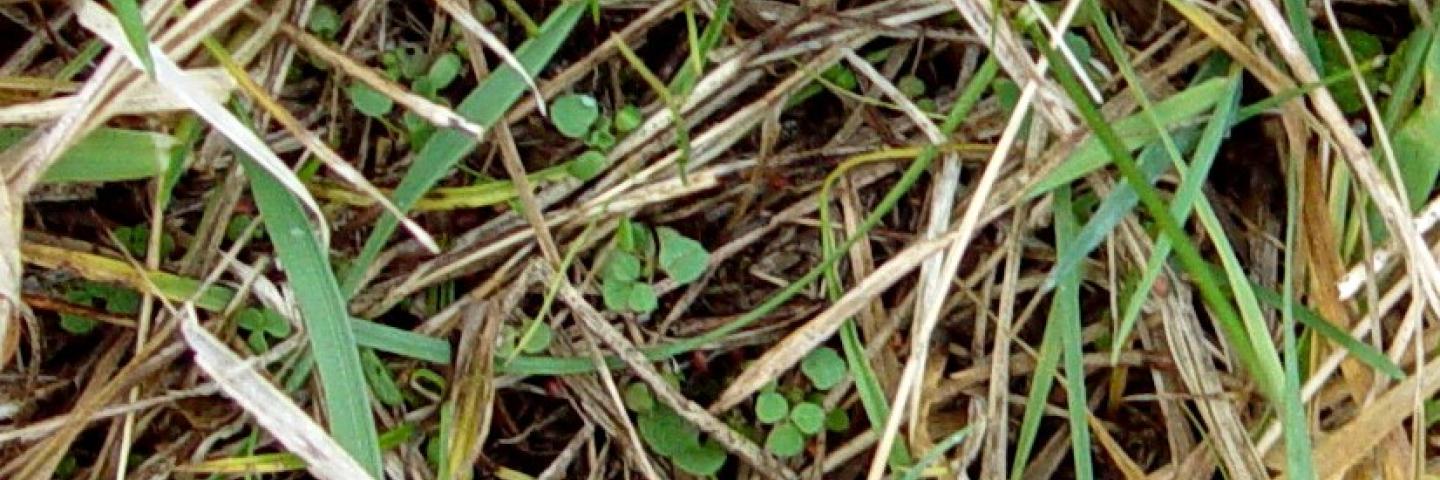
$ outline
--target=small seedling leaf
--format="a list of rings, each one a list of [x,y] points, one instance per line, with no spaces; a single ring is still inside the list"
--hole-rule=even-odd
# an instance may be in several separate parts
[[[263,331],[275,338],[284,338],[289,336],[292,330],[292,326],[286,318],[278,312],[270,308],[266,308],[261,311],[261,315],[263,319]]]
[[[577,139],[582,138],[589,130],[599,116],[599,107],[595,99],[587,95],[579,94],[566,94],[555,100],[551,107],[551,120],[558,131],[567,137]]]
[[[342,21],[340,15],[332,6],[324,4],[319,4],[314,7],[311,13],[308,23],[308,28],[319,37],[326,39],[333,39],[340,30]]]
[[[637,423],[637,427],[643,439],[656,453],[668,457],[674,456],[688,448],[693,448],[699,445],[698,430],[672,410],[665,407],[659,407],[648,413],[640,415]]]
[[[607,280],[634,281],[639,278],[641,271],[641,265],[639,259],[626,251],[616,250],[611,252],[610,258],[607,260],[603,278]]]
[[[630,291],[635,282],[615,279],[602,279],[601,291],[602,297],[607,309],[613,311],[618,312],[625,311],[628,307],[628,302]]]
[[[661,227],[656,230],[659,236],[660,250],[659,260],[661,268],[673,279],[680,284],[687,284],[696,280],[708,269],[709,253],[699,242],[684,236],[672,229],[665,227]]]
[[[927,90],[927,86],[925,82],[919,78],[913,75],[906,75],[898,80],[896,86],[900,92],[910,98],[916,98],[925,94]]]
[[[639,382],[635,382],[626,386],[623,396],[626,405],[629,409],[638,413],[644,413],[652,411],[655,406],[655,400],[647,384]]]
[[[819,433],[824,427],[826,415],[822,407],[812,402],[803,402],[796,405],[790,412],[790,419],[800,431],[806,435],[813,435]]]
[[[639,108],[634,105],[626,104],[615,113],[614,126],[617,131],[623,134],[633,131],[639,127],[643,120],[643,116]]]
[[[394,105],[393,99],[362,83],[356,82],[350,84],[346,90],[347,95],[357,110],[370,117],[381,117],[389,113]]]
[[[588,181],[594,178],[604,171],[608,163],[606,156],[600,152],[595,150],[588,150],[570,161],[566,168],[568,173],[573,177],[582,181]]]
[[[759,394],[756,399],[755,407],[757,420],[766,424],[773,424],[779,422],[785,418],[789,411],[789,403],[783,395],[772,391],[767,391]]]
[[[701,445],[684,449],[672,457],[675,466],[692,475],[701,476],[712,476],[721,469],[727,458],[727,454],[725,450],[713,441],[707,441]]]
[[[66,314],[60,314],[60,325],[62,329],[69,333],[76,335],[82,335],[90,332],[97,326],[98,322],[90,318],[76,315]]]
[[[438,57],[430,67],[426,76],[429,80],[435,89],[442,89],[448,86],[460,75],[463,64],[457,54],[447,52]]]
[[[765,442],[765,448],[777,456],[782,457],[790,457],[798,454],[804,449],[805,439],[797,427],[787,422],[775,426],[768,435]]]
[[[847,372],[846,363],[834,349],[827,347],[822,347],[813,351],[802,361],[801,368],[803,373],[817,389],[828,390],[840,382]]]
[[[245,308],[238,313],[236,317],[236,323],[242,329],[253,332],[262,330],[265,322],[263,313],[255,308]]]
[[[629,292],[628,301],[628,307],[633,311],[639,313],[647,313],[655,310],[658,306],[658,299],[651,285],[639,282],[632,284]]]

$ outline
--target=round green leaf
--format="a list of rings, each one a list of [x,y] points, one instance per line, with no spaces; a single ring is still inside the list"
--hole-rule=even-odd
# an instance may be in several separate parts
[[[551,120],[558,131],[567,137],[577,139],[582,138],[588,131],[599,115],[599,105],[591,96],[580,94],[567,94],[558,98],[552,103],[550,112]]]
[[[435,60],[431,65],[426,76],[428,78],[434,89],[442,89],[448,86],[457,78],[461,71],[462,65],[461,59],[456,54],[447,52]]]
[[[86,317],[68,314],[60,314],[60,325],[62,329],[69,333],[76,335],[82,335],[90,332],[98,325],[97,321]]]
[[[614,126],[617,131],[621,133],[628,133],[635,130],[641,125],[643,118],[641,111],[635,105],[627,104],[619,109],[615,114]]]
[[[346,90],[347,95],[356,109],[367,116],[374,117],[380,117],[389,113],[394,105],[394,100],[362,83],[355,82],[350,84]]]
[[[801,432],[807,435],[813,435],[819,432],[823,428],[826,417],[824,410],[819,405],[809,402],[802,402],[794,407],[790,413],[790,419]]]
[[[789,409],[789,404],[785,397],[773,391],[761,392],[757,397],[755,405],[756,411],[756,418],[761,422],[767,424],[773,424],[785,418]]]
[[[623,399],[627,407],[631,410],[640,413],[648,412],[654,409],[655,405],[654,397],[649,388],[646,384],[639,382],[635,382],[627,385],[623,393]]]
[[[774,427],[767,436],[765,443],[765,448],[779,457],[790,457],[800,453],[804,449],[805,439],[801,432],[793,425],[789,423],[782,423]]]
[[[585,141],[586,145],[598,150],[607,151],[614,147],[616,140],[615,136],[608,129],[600,128],[596,128],[589,133]]]
[[[924,95],[927,89],[925,82],[916,76],[912,75],[906,75],[898,80],[896,86],[902,94],[908,97],[915,98]]]
[[[630,289],[628,300],[628,307],[633,311],[639,313],[647,313],[655,310],[658,306],[658,299],[651,285],[643,283],[633,283]]]
[[[486,0],[479,0],[474,2],[473,3],[473,13],[476,19],[481,23],[488,23],[492,21],[496,18],[497,12],[493,4]]]
[[[609,280],[633,281],[639,278],[641,270],[641,265],[639,259],[635,256],[627,252],[620,250],[611,251],[610,257],[606,263],[606,267],[603,273],[603,278]]]
[[[660,407],[639,416],[637,423],[637,429],[646,443],[658,454],[669,457],[688,449],[699,445],[698,432],[694,427],[672,410],[666,407]]]
[[[266,322],[263,312],[256,308],[245,308],[236,315],[236,324],[242,329],[249,331],[258,331],[264,329]]]
[[[274,338],[284,338],[289,336],[292,330],[292,327],[288,320],[279,312],[269,308],[265,308],[261,311],[263,318],[263,330]]]
[[[827,347],[821,347],[811,352],[803,361],[801,365],[802,371],[815,387],[821,390],[827,390],[833,387],[843,379],[847,370],[846,363],[834,349]]]
[[[246,342],[253,353],[264,353],[269,350],[269,346],[264,334],[260,331],[252,331],[246,338]]]
[[[318,36],[325,39],[333,39],[340,29],[341,23],[341,18],[337,11],[331,6],[324,4],[318,4],[313,9],[309,18],[307,27]]]
[[[625,311],[628,307],[628,303],[630,292],[635,282],[624,280],[623,279],[602,279],[601,290],[602,297],[607,309],[617,312]]]
[[[683,235],[672,229],[660,226],[657,230],[660,245],[659,262],[662,269],[679,284],[687,284],[699,278],[708,269],[709,252],[698,242]]]
[[[608,161],[604,154],[595,150],[588,150],[570,161],[566,168],[569,174],[579,180],[584,181],[591,180],[603,172],[607,165]]]
[[[699,476],[712,476],[722,468],[728,455],[725,450],[713,441],[706,441],[704,444],[682,450],[672,457],[675,466],[692,475]]]

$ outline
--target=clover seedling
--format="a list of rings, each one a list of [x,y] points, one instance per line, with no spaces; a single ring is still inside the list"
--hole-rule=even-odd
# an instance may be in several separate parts
[[[688,446],[699,446],[698,430],[692,425],[668,407],[658,407],[650,412],[639,416],[637,426],[639,432],[648,445],[659,454],[669,457],[681,452]]]
[[[458,77],[462,70],[462,62],[458,55],[448,52],[439,56],[431,65],[425,77],[432,84],[435,89],[442,89],[450,85]]]
[[[614,126],[616,130],[622,134],[632,132],[640,126],[643,120],[642,114],[637,106],[629,104],[626,104],[615,113]]]
[[[589,130],[599,116],[599,106],[593,97],[581,94],[567,94],[558,98],[552,103],[550,113],[552,122],[558,131],[567,137],[577,139],[582,138]]]
[[[648,313],[658,307],[658,298],[647,278],[656,266],[653,262],[656,248],[649,229],[626,219],[617,231],[616,248],[610,252],[602,271],[601,294],[607,308],[613,311],[627,311],[639,313]],[[709,254],[699,242],[685,237],[672,229],[662,227],[657,230],[660,236],[658,267],[679,284],[685,284],[695,281],[704,271],[708,262]]]
[[[822,390],[828,390],[838,384],[844,377],[847,371],[847,364],[834,349],[827,347],[822,347],[813,351],[802,361],[801,370],[816,388]]]
[[[774,424],[785,419],[789,411],[789,401],[782,395],[773,391],[766,391],[757,396],[755,405],[756,411],[756,417],[761,423],[770,424]]]
[[[787,422],[775,426],[768,435],[765,442],[765,448],[779,457],[790,457],[800,453],[803,449],[806,441],[805,437],[795,425]]]
[[[288,337],[291,333],[292,327],[286,318],[271,308],[246,308],[237,314],[237,326],[248,333],[246,342],[254,352],[261,353],[268,351],[270,338],[281,339]]]
[[[341,18],[337,11],[331,6],[324,4],[317,4],[312,11],[307,25],[310,31],[314,33],[319,37],[328,40],[333,40],[340,29],[341,25]]]
[[[130,254],[136,257],[143,257],[148,249],[150,233],[148,226],[142,224],[131,227],[122,227],[115,229],[114,233],[119,242],[126,247]],[[175,241],[168,235],[161,235],[161,239],[159,254],[161,258],[166,258],[173,250]]]
[[[898,80],[896,86],[901,93],[910,98],[916,98],[924,95],[927,90],[926,83],[915,75],[906,75]]]
[[[655,402],[648,385],[638,382],[627,385],[623,393],[623,399],[626,405],[629,409],[638,413],[644,413],[652,411],[655,407]]]
[[[660,226],[657,230],[660,246],[660,266],[672,279],[681,284],[687,284],[696,280],[704,273],[708,265],[709,253],[699,242],[684,236],[672,229]]]
[[[680,469],[697,476],[712,476],[723,467],[727,457],[726,451],[713,441],[700,442],[698,430],[691,424],[668,407],[653,405],[651,409],[640,413],[637,422],[637,427],[642,438],[656,453],[668,458]],[[633,387],[627,387],[628,398]],[[648,396],[648,389],[643,392]]]
[[[566,168],[568,173],[572,176],[582,181],[587,181],[593,179],[601,173],[607,165],[608,160],[603,153],[593,150],[588,150],[570,161]]]
[[[353,82],[346,89],[347,96],[358,111],[372,118],[382,117],[390,112],[394,106],[394,100],[362,83]]]
[[[96,302],[103,302],[104,310],[110,313],[124,315],[132,315],[139,311],[140,298],[139,294],[133,291],[103,283],[90,281],[84,281],[65,291],[64,296],[67,301],[74,304],[93,307],[98,306]],[[60,325],[62,329],[72,334],[80,335],[88,333],[94,329],[98,324],[96,320],[81,315],[67,314],[61,313],[60,318]]]
[[[826,415],[822,407],[815,403],[811,402],[803,402],[796,405],[790,412],[790,420],[804,435],[814,435],[820,432],[824,425],[826,419]]]

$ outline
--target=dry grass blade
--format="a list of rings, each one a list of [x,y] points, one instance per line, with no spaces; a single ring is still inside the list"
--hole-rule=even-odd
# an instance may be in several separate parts
[[[544,97],[529,71],[515,56],[506,45],[475,18],[470,9],[458,0],[435,0],[437,5],[448,14],[468,33],[479,39],[482,43],[496,54],[502,61],[516,71],[532,92],[539,111],[543,116],[546,112]]]
[[[242,359],[201,326],[193,306],[186,305],[181,313],[181,334],[194,353],[194,359],[197,365],[216,381],[222,391],[254,417],[256,421],[289,450],[304,460],[309,471],[321,479],[351,480],[367,478],[369,474],[317,424],[286,395],[256,372],[253,366]]]
[[[0,125],[9,124],[33,124],[54,120],[79,107],[84,100],[73,95],[7,106],[0,109]],[[147,82],[128,97],[120,99],[114,107],[114,113],[122,115],[142,115],[168,112],[187,109],[186,105],[177,99],[162,86],[151,82]],[[215,68],[187,70],[187,75],[206,92],[209,97],[219,101],[227,97],[235,88],[235,83],[225,71]]]
[[[222,133],[236,146],[254,158],[256,163],[272,175],[308,209],[312,220],[318,224],[317,232],[321,233],[324,243],[328,243],[329,230],[324,214],[313,197],[295,175],[255,133],[221,105],[205,95],[204,89],[193,82],[163,51],[151,44],[157,83],[166,86],[191,109]],[[139,58],[133,55],[113,15],[91,2],[85,2],[78,14],[79,22],[115,48],[128,53],[126,57],[135,65],[139,66]]]

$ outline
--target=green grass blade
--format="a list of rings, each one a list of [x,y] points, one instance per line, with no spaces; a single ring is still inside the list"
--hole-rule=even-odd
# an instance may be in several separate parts
[[[901,476],[901,480],[918,480],[930,466],[938,461],[943,454],[956,446],[966,438],[972,429],[973,424],[964,427],[947,436],[940,442],[934,445],[913,467],[909,469]]]
[[[1197,198],[1201,195],[1202,188],[1218,152],[1221,143],[1231,128],[1231,123],[1228,119],[1239,101],[1241,85],[1239,78],[1233,75],[1227,79],[1229,87],[1220,101],[1217,110],[1202,132],[1187,173],[1172,200],[1170,208],[1171,215],[1178,221],[1188,218]],[[1129,337],[1143,305],[1171,251],[1170,238],[1162,236],[1156,240],[1154,248],[1137,287],[1124,308],[1116,338],[1121,340],[1117,345],[1124,344],[1123,340]],[[1112,362],[1116,360],[1119,350],[1112,351]]]
[[[1079,300],[1081,269],[1077,268],[1059,279],[1052,301],[1052,321],[1058,320],[1061,337],[1063,359],[1066,375],[1066,393],[1075,479],[1094,479],[1089,426],[1087,419],[1088,409],[1083,360],[1083,344]],[[1062,256],[1068,254],[1079,247],[1072,241],[1077,229],[1069,186],[1064,186],[1055,190],[1055,236],[1058,250]]]
[[[1195,283],[1205,304],[1212,312],[1221,331],[1234,346],[1244,368],[1257,378],[1266,397],[1272,399],[1278,398],[1275,370],[1267,363],[1262,364],[1255,351],[1247,329],[1235,307],[1219,287],[1219,281],[1209,269],[1195,244],[1169,213],[1166,205],[1158,193],[1146,182],[1127,146],[1096,106],[1088,99],[1073,73],[1054,49],[1050,48],[1039,31],[1032,29],[1032,34],[1045,53],[1054,69],[1054,75],[1075,104],[1085,122],[1108,152],[1112,162],[1137,192],[1141,202],[1159,228],[1161,234],[1170,238],[1177,258]],[[1278,364],[1278,359],[1269,358]]]
[[[1395,380],[1402,380],[1406,376],[1402,369],[1377,348],[1352,336],[1347,332],[1326,320],[1308,306],[1298,304],[1293,307],[1296,320],[1303,325],[1347,350],[1350,355],[1375,370]],[[1284,303],[1281,294],[1250,280],[1251,286],[1259,300],[1272,308],[1283,309]]]
[[[448,174],[457,162],[477,146],[478,139],[455,129],[442,129],[434,134],[417,155],[414,164],[401,181],[394,193],[393,202],[401,211],[408,211],[427,191]],[[477,88],[462,100],[456,110],[463,117],[486,128],[494,125],[526,90],[527,86],[521,75],[507,66],[500,66]],[[540,28],[539,36],[531,39],[514,51],[516,58],[527,67],[530,76],[537,76],[568,36],[584,12],[584,2],[571,2],[560,5]],[[398,226],[398,219],[390,215],[382,215],[352,265],[368,265],[373,263]],[[364,268],[353,268],[346,274],[341,290],[347,297],[360,290],[365,274]]]
[[[397,328],[365,320],[352,318],[351,326],[357,343],[360,346],[424,361],[440,364],[449,364],[452,353],[450,343],[443,339],[423,335]]]
[[[1287,475],[1292,478],[1303,479],[1315,478],[1307,416],[1300,394],[1302,387],[1300,368],[1302,357],[1298,354],[1295,328],[1296,304],[1294,296],[1295,277],[1297,262],[1294,253],[1297,249],[1295,239],[1300,207],[1299,184],[1302,166],[1297,155],[1290,154],[1287,171],[1287,205],[1284,259],[1284,271],[1281,316],[1283,363],[1283,398],[1278,406],[1286,448]]]
[[[1062,354],[1061,322],[1058,309],[1052,306],[1049,312],[1046,327],[1032,376],[1030,391],[1027,398],[1016,443],[1015,451],[1010,472],[1010,479],[1021,479],[1029,459],[1050,393],[1052,385]]]
[[[1115,186],[1111,193],[1103,198],[1098,208],[1076,235],[1073,248],[1058,257],[1056,265],[1047,279],[1046,287],[1051,288],[1057,279],[1068,274],[1075,269],[1090,255],[1137,204],[1138,198],[1133,189],[1124,183]],[[1159,177],[1171,165],[1165,151],[1157,144],[1152,144],[1143,149],[1139,159],[1140,167],[1148,183],[1153,184]],[[1198,135],[1193,131],[1188,129],[1177,133],[1177,143],[1183,150],[1194,144]]]
[[[1223,80],[1217,78],[1194,85],[1154,105],[1154,113],[1165,128],[1173,128],[1192,120],[1213,107],[1226,85]],[[1108,164],[1110,160],[1107,146],[1095,136],[1085,140],[1063,163],[1034,185],[1028,193],[1032,197],[1045,193],[1061,185],[1069,183]],[[1127,152],[1154,141],[1158,137],[1149,120],[1141,114],[1134,114],[1108,124],[1120,143]]]
[[[732,11],[733,0],[720,0],[716,4],[713,16],[700,36],[694,47],[695,51],[691,56],[696,59],[691,62],[703,62],[710,52],[714,48],[721,38]],[[703,65],[699,63],[695,63],[692,68],[681,68],[669,84],[669,90],[676,98],[685,98],[697,82]]]
[[[109,128],[99,128],[84,137],[59,158],[42,177],[44,183],[102,182],[134,180],[150,178],[165,172],[174,150],[180,143],[175,137],[155,132]],[[25,138],[33,130],[28,128],[6,127],[0,129],[0,151],[7,150]]]
[[[279,181],[245,155],[237,152],[244,162],[254,196],[279,259],[294,290],[310,342],[323,394],[323,403],[332,436],[376,478],[382,478],[381,461],[376,428],[370,410],[370,399],[346,305],[328,261],[328,249],[316,238],[304,208]]]
[[[154,68],[154,62],[151,55],[149,38],[139,6],[136,0],[109,0],[129,44],[135,51],[147,74],[153,76]]]
[[[1419,79],[1422,68],[1434,43],[1433,28],[1418,24],[1416,30],[1406,39],[1406,46],[1399,56],[1400,68],[1398,75],[1391,82],[1392,95],[1386,100],[1382,115],[1382,121],[1387,128],[1393,128],[1404,114],[1408,113],[1418,95]],[[1344,72],[1349,77],[1349,72]]]

